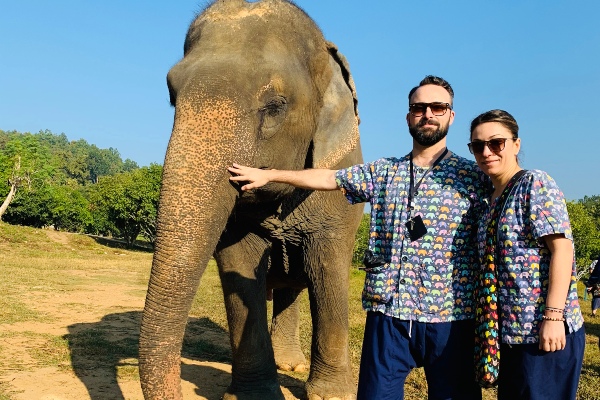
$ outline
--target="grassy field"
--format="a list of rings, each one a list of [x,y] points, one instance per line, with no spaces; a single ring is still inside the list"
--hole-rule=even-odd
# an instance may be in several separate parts
[[[128,384],[138,392],[137,351],[138,327],[152,256],[148,251],[131,251],[109,246],[89,237],[8,225],[0,222],[0,400],[23,399],[29,385],[73,385],[73,394],[80,385],[91,399],[138,399],[134,395],[126,396]],[[191,311],[182,354],[187,359],[228,363],[230,359],[226,318],[216,266],[211,262],[203,278]],[[586,318],[587,346],[579,392],[579,400],[600,399],[600,353],[598,347],[600,332],[600,317],[590,318],[590,301],[581,302]],[[350,342],[353,371],[357,374],[363,331],[364,313],[359,302],[364,275],[354,268],[351,272]],[[420,369],[410,374],[406,387],[406,400],[426,399],[426,382]],[[310,327],[309,306],[306,294],[303,298],[301,333],[305,353],[309,355]],[[305,381],[309,373],[289,373],[281,376],[294,382]],[[199,386],[206,383],[186,376],[199,369],[182,368],[183,379]],[[492,389],[484,392],[484,399],[495,399]],[[74,394],[63,398],[81,399]],[[49,382],[40,382],[48,376]]]

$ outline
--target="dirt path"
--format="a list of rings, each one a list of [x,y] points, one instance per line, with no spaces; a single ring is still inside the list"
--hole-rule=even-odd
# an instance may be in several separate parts
[[[93,282],[93,291],[84,285],[80,289],[58,292],[43,286],[25,288],[23,304],[45,316],[36,322],[19,322],[1,325],[0,356],[5,360],[11,360],[0,371],[0,385],[15,400],[143,400],[137,373],[137,360],[135,356],[141,311],[143,307],[145,287],[138,279],[128,279],[126,272],[120,283],[104,282],[107,275],[117,271],[102,271],[84,272],[80,270],[69,271],[73,278]],[[182,387],[185,399],[199,399],[216,400],[220,399],[230,381],[230,365],[182,357]],[[297,399],[302,393],[302,382],[281,374],[282,389],[287,400]],[[214,332],[217,341],[228,343],[222,332]],[[64,244],[68,244],[60,234],[51,238]],[[128,345],[114,351],[110,344],[117,346]],[[40,365],[39,357],[49,360]]]

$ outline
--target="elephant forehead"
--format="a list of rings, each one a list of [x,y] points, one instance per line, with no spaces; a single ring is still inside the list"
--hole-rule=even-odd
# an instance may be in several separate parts
[[[201,16],[201,20],[218,21],[228,20],[232,21],[245,19],[249,17],[255,17],[264,18],[273,14],[280,14],[284,8],[290,8],[290,4],[284,1],[276,2],[271,2],[263,1],[255,3],[241,1],[234,4],[236,2],[230,2],[229,6],[223,3],[216,3],[205,11]]]
[[[253,41],[261,41],[261,38],[277,36],[285,37],[287,41],[296,41],[296,45],[303,45],[312,40],[322,40],[322,35],[314,21],[299,8],[290,2],[286,1],[271,1],[251,2],[243,0],[215,2],[195,19],[190,26],[186,39],[189,45],[205,37],[207,33],[217,31],[216,37],[220,37],[227,32],[231,34],[237,35],[237,39],[249,38]]]
[[[278,93],[283,92],[285,87],[284,80],[282,77],[278,76],[274,77],[272,77],[270,81],[265,85],[259,88],[257,95],[257,98],[260,98],[263,94],[272,92],[273,91]]]
[[[244,125],[241,111],[239,105],[236,105],[235,99],[214,97],[208,101],[199,99],[203,96],[199,95],[197,100],[194,95],[189,95],[177,102],[174,129],[180,131],[184,130],[189,133],[193,131],[196,135],[187,137],[191,140],[197,135],[201,135],[204,145],[208,138],[212,138],[222,140],[232,136],[235,133],[237,137],[247,131],[249,136],[249,129],[244,129]]]
[[[177,114],[175,119],[181,118],[188,122],[211,122],[209,123],[221,122],[227,125],[240,118],[240,107],[234,96],[228,97],[213,96],[200,90],[198,91],[188,91],[180,100],[176,105]]]
[[[261,4],[261,7],[246,8],[237,10],[237,12],[233,13],[224,14],[219,12],[211,13],[207,13],[204,17],[204,19],[213,21],[232,20],[239,20],[244,19],[250,17],[258,17],[263,18],[267,15],[271,14],[274,10],[269,5]]]

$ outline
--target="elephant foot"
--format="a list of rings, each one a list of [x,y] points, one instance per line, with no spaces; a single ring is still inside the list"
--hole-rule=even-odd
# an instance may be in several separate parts
[[[300,349],[295,350],[291,351],[279,351],[274,349],[275,360],[277,368],[282,371],[304,372],[308,370],[308,363],[304,355]]]
[[[230,389],[223,395],[222,400],[286,400],[278,384],[276,388],[266,388],[263,390],[241,391],[235,391],[235,392]]]
[[[331,384],[327,383],[323,385],[314,384],[307,382],[306,386],[307,400],[355,400],[357,399],[354,386],[341,384]]]
[[[357,396],[352,394],[342,397],[322,397],[318,395],[314,394],[312,394],[308,396],[308,400],[356,400]]]
[[[284,396],[278,381],[274,382],[265,383],[261,386],[253,386],[252,388],[234,388],[230,385],[221,400],[285,400]],[[252,382],[256,385],[258,382]]]
[[[308,366],[304,363],[281,363],[277,362],[276,364],[278,369],[282,371],[292,372],[305,372],[308,370]]]

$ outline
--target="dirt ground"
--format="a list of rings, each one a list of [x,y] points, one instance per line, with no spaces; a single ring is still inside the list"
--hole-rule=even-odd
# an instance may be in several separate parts
[[[41,367],[31,357],[31,352],[43,345],[44,337],[68,337],[92,328],[116,335],[128,336],[136,340],[140,315],[143,306],[145,286],[135,283],[135,279],[128,280],[125,276],[121,283],[102,283],[102,279],[98,279],[93,290],[85,289],[53,293],[41,287],[32,287],[25,296],[24,302],[30,308],[50,316],[50,322],[21,322],[2,325],[3,336],[0,345],[0,358],[11,360],[9,371],[0,371],[0,384],[13,400],[137,400],[143,398],[137,375],[137,361],[134,357],[126,358],[116,357],[110,365],[99,368],[84,368],[92,362],[87,354],[77,354],[76,348],[65,348],[70,352],[68,365],[48,366]],[[185,399],[200,399],[215,400],[220,399],[230,381],[230,365],[216,362],[200,361],[196,359],[182,358],[182,387]],[[302,393],[303,383],[291,377],[281,374],[280,381],[287,400],[297,399]],[[129,366],[130,374],[123,376],[117,372],[118,367]],[[80,270],[73,274],[84,274]]]

